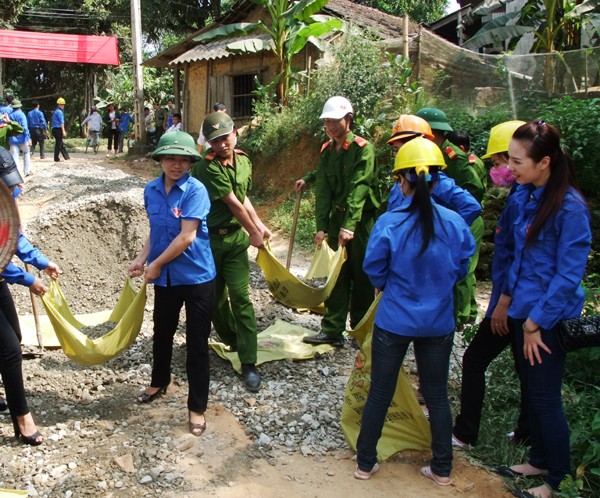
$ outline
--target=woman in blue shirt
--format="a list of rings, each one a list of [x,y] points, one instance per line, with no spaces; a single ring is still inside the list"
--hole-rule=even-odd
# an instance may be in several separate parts
[[[579,317],[584,303],[584,294],[581,284],[591,246],[590,212],[585,201],[575,185],[573,164],[560,147],[560,137],[556,128],[542,121],[525,123],[515,131],[509,146],[509,167],[520,186],[513,195],[518,207],[518,214],[514,224],[514,260],[508,274],[508,285],[505,295],[510,298],[509,317],[520,361],[519,372],[527,399],[532,444],[528,462],[509,468],[516,475],[547,475],[546,482],[540,486],[517,492],[517,496],[549,498],[570,471],[570,452],[569,429],[562,405],[561,388],[566,355],[557,342],[557,327],[561,320]]]
[[[378,470],[376,445],[381,435],[384,420],[396,387],[390,380],[397,378],[409,344],[413,341],[422,392],[430,414],[433,458],[430,465],[421,469],[422,474],[440,485],[449,485],[452,462],[451,432],[452,418],[447,393],[449,362],[453,341],[455,325],[452,287],[467,274],[469,260],[475,249],[475,243],[467,225],[459,215],[432,202],[430,193],[440,171],[446,166],[440,150],[432,141],[418,136],[405,144],[396,156],[393,174],[400,186],[403,198],[397,208],[382,215],[377,221],[370,235],[363,267],[373,285],[383,293],[375,318],[372,343],[372,366],[370,391],[363,412],[360,433],[357,444],[357,468],[354,475],[357,479],[367,479]]]
[[[144,194],[144,201],[150,224],[150,234],[143,248],[129,267],[129,275],[140,276],[146,263],[144,279],[155,285],[153,363],[151,384],[138,398],[139,403],[148,403],[164,393],[171,380],[171,363],[173,348],[173,338],[178,325],[180,311],[184,303],[186,308],[186,323],[187,373],[189,385],[188,407],[189,411],[189,431],[196,436],[201,436],[206,428],[204,413],[207,407],[209,384],[209,363],[208,346],[215,289],[215,266],[211,251],[206,219],[210,209],[210,202],[205,186],[188,174],[192,160],[200,159],[193,138],[185,132],[174,132],[162,136],[152,157],[160,161],[163,172],[161,176],[147,184]]]
[[[28,406],[23,381],[22,364],[21,333],[17,311],[7,284],[20,284],[28,287],[32,293],[39,296],[44,295],[47,289],[43,281],[38,277],[26,271],[11,261],[0,275],[0,374],[5,387],[6,396],[15,433],[15,437],[25,444],[35,446],[42,444],[45,438],[38,430]],[[58,266],[52,262],[27,240],[19,230],[17,249],[15,253],[18,258],[40,270],[44,271],[55,281],[61,272]],[[4,148],[0,147],[0,179],[11,191],[14,197],[23,181],[16,164],[10,155]]]

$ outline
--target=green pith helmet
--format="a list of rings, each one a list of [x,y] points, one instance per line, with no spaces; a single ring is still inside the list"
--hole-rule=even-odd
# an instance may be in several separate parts
[[[205,117],[202,127],[202,133],[208,142],[222,136],[230,134],[234,129],[234,123],[230,116],[223,112],[214,112]]]
[[[159,141],[156,150],[152,153],[152,158],[158,160],[159,156],[168,155],[173,155],[188,156],[193,160],[201,159],[201,156],[196,149],[196,145],[192,136],[185,132],[181,131],[174,131],[163,134]]]
[[[447,117],[445,113],[439,109],[432,107],[425,107],[416,112],[416,116],[420,117],[426,120],[429,124],[432,130],[453,131],[452,127],[449,125]]]

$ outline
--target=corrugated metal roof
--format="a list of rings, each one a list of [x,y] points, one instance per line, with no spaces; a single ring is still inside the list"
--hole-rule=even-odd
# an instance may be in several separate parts
[[[199,45],[189,50],[170,62],[169,65],[173,65],[204,60],[212,60],[229,57],[233,54],[225,48],[232,43],[244,40],[255,39],[260,39],[264,42],[270,40],[270,36],[263,32],[258,32],[251,35],[240,36],[222,39]]]

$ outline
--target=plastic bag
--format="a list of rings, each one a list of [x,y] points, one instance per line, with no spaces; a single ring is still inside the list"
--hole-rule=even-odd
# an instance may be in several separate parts
[[[378,461],[383,461],[400,451],[407,449],[429,450],[431,446],[431,437],[429,424],[415,397],[413,388],[404,369],[401,369],[397,382],[396,390],[391,404],[387,413],[381,437],[377,446]],[[371,343],[375,313],[382,294],[380,293],[375,300],[364,317],[354,330],[348,332],[355,338],[360,348],[356,357],[354,367],[347,384],[341,415],[342,430],[348,444],[355,451],[360,428],[362,411],[366,402],[370,386],[371,358]]]

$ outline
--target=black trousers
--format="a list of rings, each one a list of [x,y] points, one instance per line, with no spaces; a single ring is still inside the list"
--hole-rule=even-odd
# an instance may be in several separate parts
[[[46,138],[44,134],[44,129],[40,128],[31,128],[30,130],[32,146],[30,151],[33,156],[35,152],[36,145],[39,144],[40,150],[40,157],[42,160],[45,156],[45,140]]]
[[[10,412],[13,417],[26,415],[29,411],[25,395],[22,370],[21,334],[17,312],[6,281],[0,281],[0,373],[4,385],[6,397]]]
[[[54,157],[54,161],[60,161],[60,155],[61,153],[65,160],[69,160],[70,158],[68,153],[64,145],[63,141],[63,137],[61,128],[52,128],[52,133],[55,139]]]
[[[163,387],[169,385],[171,378],[171,364],[173,349],[173,339],[179,323],[180,308],[185,304],[186,314],[186,368],[189,386],[188,409],[197,412],[203,413],[206,409],[208,401],[209,385],[209,367],[208,340],[211,329],[211,322],[215,296],[215,280],[203,284],[163,287],[155,285],[153,356],[153,365],[151,387]]]
[[[108,145],[107,147],[108,151],[113,150],[116,152],[118,149],[119,134],[119,130],[117,129],[108,128],[107,132],[108,140]]]
[[[492,361],[501,354],[507,346],[511,346],[515,363],[515,370],[517,377],[513,381],[519,382],[521,394],[520,399],[520,411],[514,436],[518,440],[526,440],[529,436],[529,428],[527,404],[523,387],[519,381],[517,356],[512,329],[507,335],[501,336],[492,333],[490,318],[486,317],[482,321],[476,334],[465,352],[463,359],[463,372],[461,392],[461,407],[460,412],[456,419],[453,434],[464,443],[475,445],[478,438],[483,404],[485,393],[485,372]],[[510,379],[506,379],[507,384]]]

